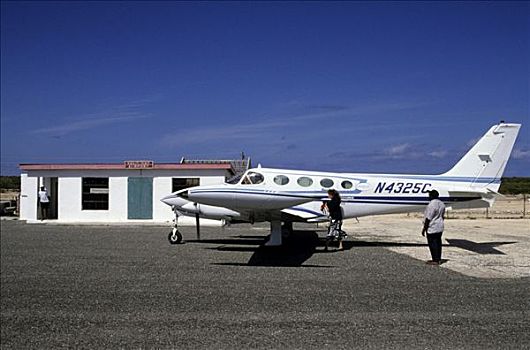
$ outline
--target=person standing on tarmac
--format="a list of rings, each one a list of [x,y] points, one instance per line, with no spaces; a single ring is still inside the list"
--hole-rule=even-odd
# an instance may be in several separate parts
[[[339,243],[338,250],[343,250],[342,240],[343,238],[342,234],[339,233],[338,237],[333,235],[337,232],[341,232],[342,222],[343,218],[341,206],[341,198],[339,192],[333,189],[329,189],[327,193],[330,200],[323,203],[321,207],[322,212],[326,207],[327,209],[331,220],[330,225],[326,239],[326,244],[325,249],[327,252],[330,241],[331,241],[336,237]]]
[[[427,240],[432,258],[432,260],[427,261],[427,264],[432,265],[440,265],[441,261],[442,245],[442,235],[444,230],[445,208],[444,203],[439,199],[439,193],[435,189],[428,192],[430,201],[425,210],[424,215],[424,222],[422,232],[422,236],[427,236]]]

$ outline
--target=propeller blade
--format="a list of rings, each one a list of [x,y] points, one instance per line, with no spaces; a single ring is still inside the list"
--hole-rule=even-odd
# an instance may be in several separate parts
[[[197,240],[200,240],[200,217],[198,213],[195,214],[196,224],[196,228]]]

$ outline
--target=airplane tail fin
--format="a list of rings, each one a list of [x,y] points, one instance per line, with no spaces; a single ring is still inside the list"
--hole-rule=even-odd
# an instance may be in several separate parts
[[[444,176],[469,178],[472,187],[486,187],[496,192],[500,186],[500,180],[503,174],[514,144],[522,124],[510,124],[502,122],[500,124],[492,126],[484,136],[459,160],[455,166],[443,175]]]

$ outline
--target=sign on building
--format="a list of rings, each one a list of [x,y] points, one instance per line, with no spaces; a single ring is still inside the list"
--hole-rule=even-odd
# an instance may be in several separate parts
[[[132,160],[130,161],[125,161],[124,164],[126,169],[146,169],[153,168],[154,166],[154,161],[146,160]]]

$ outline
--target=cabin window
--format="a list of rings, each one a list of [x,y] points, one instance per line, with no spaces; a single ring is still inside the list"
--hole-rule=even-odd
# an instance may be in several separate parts
[[[200,185],[200,179],[198,178],[173,178],[172,181],[172,192],[180,191],[180,190],[191,187],[198,186]]]
[[[325,188],[329,188],[333,186],[334,184],[333,180],[328,178],[325,178],[320,181],[320,185]]]
[[[243,174],[239,174],[227,179],[226,182],[228,184],[238,184],[241,180],[243,176]]]
[[[353,186],[352,182],[347,180],[341,183],[342,188],[347,189],[351,189]]]
[[[82,210],[109,210],[109,178],[84,177],[82,180]]]
[[[278,176],[274,177],[274,182],[279,185],[285,185],[289,183],[289,178],[287,176],[281,175],[276,175]]]
[[[307,177],[299,177],[297,181],[298,185],[302,186],[303,187],[308,187],[312,185],[313,184],[313,180],[311,178]]]
[[[263,182],[264,180],[264,178],[262,174],[255,172],[248,172],[244,177],[241,183],[246,185],[253,184],[259,184]]]

